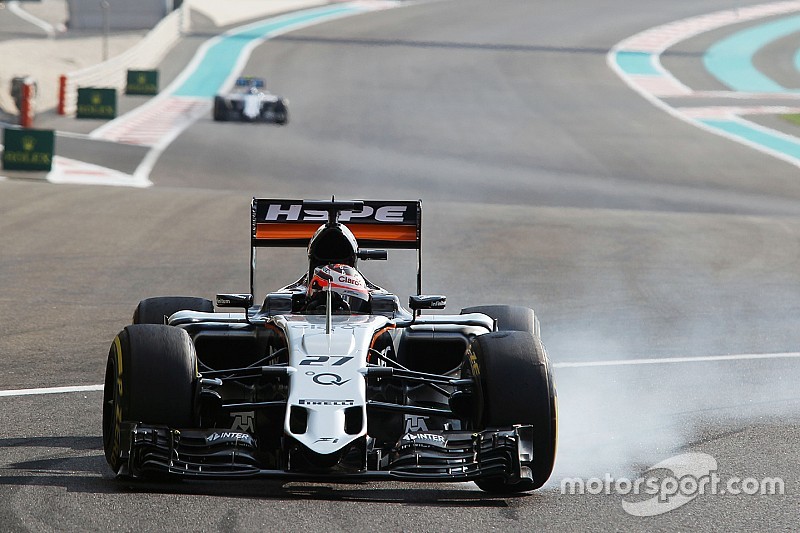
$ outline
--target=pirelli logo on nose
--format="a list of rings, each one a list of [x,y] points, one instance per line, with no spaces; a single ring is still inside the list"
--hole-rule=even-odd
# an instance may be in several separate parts
[[[390,248],[418,248],[420,241],[421,203],[417,201],[367,201],[358,202],[359,208],[339,211],[337,221],[348,228],[355,236],[360,246],[378,246]],[[304,205],[303,201],[296,200],[253,199],[253,240],[255,246],[305,246],[318,228],[328,221],[328,212],[320,207]]]

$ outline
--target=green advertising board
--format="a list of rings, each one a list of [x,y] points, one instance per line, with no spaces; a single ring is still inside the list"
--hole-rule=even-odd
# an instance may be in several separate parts
[[[52,167],[52,163],[54,152],[54,130],[22,129],[3,129],[3,141],[4,149],[2,157],[2,165],[4,170],[50,171]]]
[[[116,89],[110,88],[79,88],[78,93],[77,118],[108,119],[112,119],[116,117],[117,111],[117,94]]]
[[[159,88],[159,70],[128,70],[127,74],[126,95],[157,95]]]

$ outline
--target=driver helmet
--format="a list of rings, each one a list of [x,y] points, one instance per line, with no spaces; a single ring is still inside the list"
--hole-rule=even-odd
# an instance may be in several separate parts
[[[314,269],[314,273],[308,285],[307,292],[307,311],[319,311],[324,310],[327,303],[327,291],[331,291],[332,305],[332,312],[342,312],[365,313],[369,312],[369,302],[370,294],[365,279],[354,267],[343,264],[328,264]]]

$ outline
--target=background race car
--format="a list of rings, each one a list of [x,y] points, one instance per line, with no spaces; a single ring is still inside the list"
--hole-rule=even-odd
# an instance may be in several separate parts
[[[285,126],[288,122],[288,100],[273,94],[265,89],[266,84],[264,79],[253,77],[242,77],[237,79],[234,87],[229,93],[215,96],[213,111],[213,120],[218,121],[242,121],[253,122],[257,121],[270,122]]]

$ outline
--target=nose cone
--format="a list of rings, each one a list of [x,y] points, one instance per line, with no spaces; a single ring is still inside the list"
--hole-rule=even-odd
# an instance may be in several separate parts
[[[251,119],[255,119],[260,115],[261,109],[261,102],[260,98],[258,94],[246,94],[244,97],[244,101],[243,114],[247,117]]]

